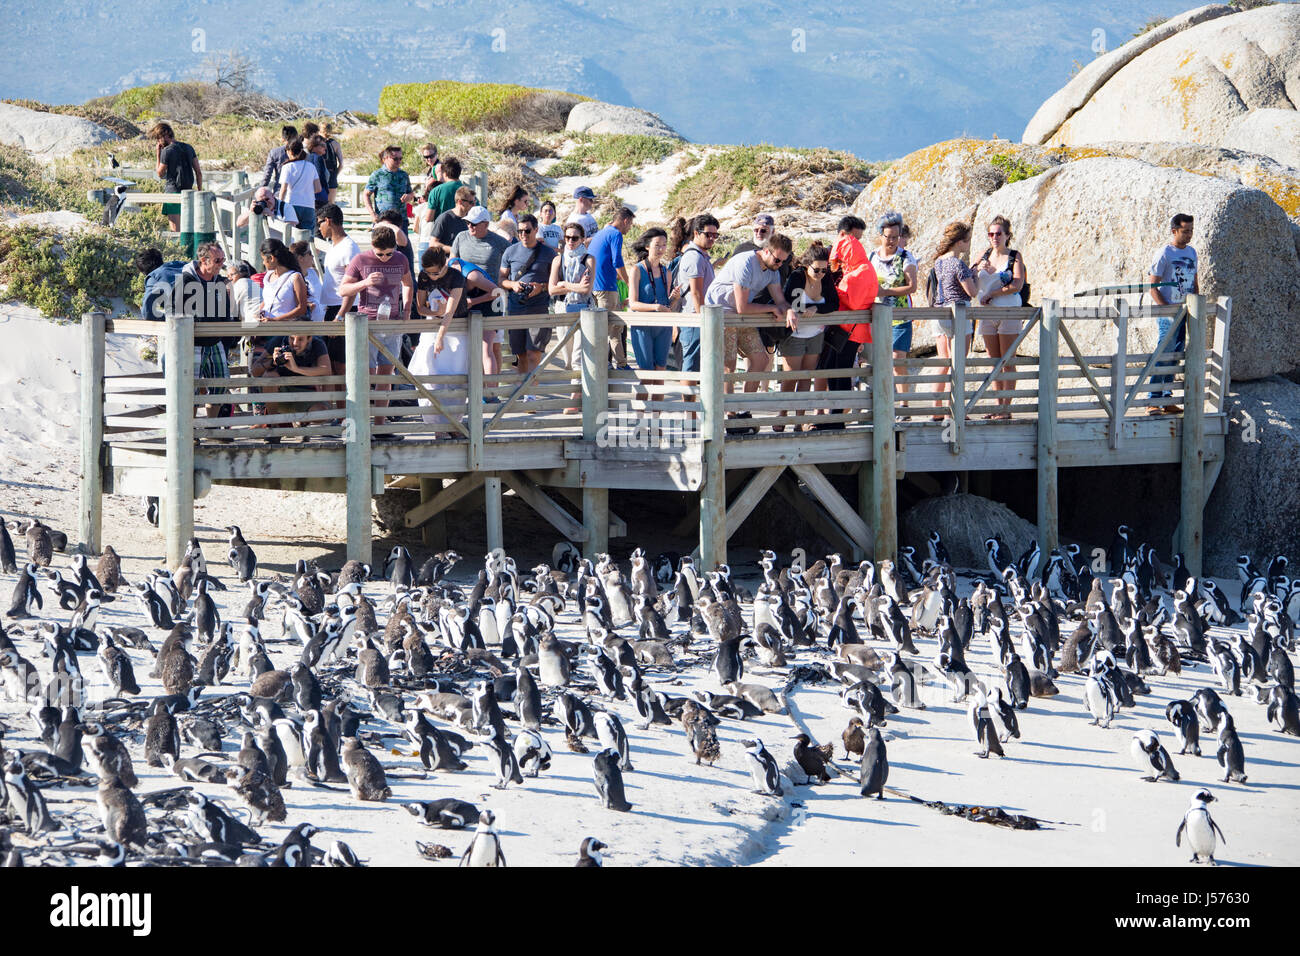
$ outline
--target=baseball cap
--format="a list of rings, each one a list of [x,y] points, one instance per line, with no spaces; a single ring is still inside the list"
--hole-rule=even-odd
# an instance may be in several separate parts
[[[760,226],[774,227],[774,218],[769,214],[760,214],[754,218],[753,225]]]
[[[471,225],[490,221],[491,217],[489,211],[484,207],[480,205],[476,205],[469,210],[465,217],[465,221]]]
[[[582,198],[595,199],[595,192],[588,186],[580,186],[574,190],[573,195],[574,199]]]

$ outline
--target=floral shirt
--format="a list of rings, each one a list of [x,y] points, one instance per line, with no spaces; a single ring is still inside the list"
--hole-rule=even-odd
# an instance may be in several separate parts
[[[890,258],[882,257],[878,250],[872,250],[869,258],[877,273],[879,280],[880,294],[879,301],[883,304],[889,304],[896,308],[907,308],[910,304],[910,297],[905,295],[899,296],[890,296],[883,294],[890,288],[906,285],[908,281],[905,270],[908,265],[917,265],[915,260],[907,250],[899,250]],[[906,318],[895,318],[892,324],[902,324],[911,320]]]
[[[365,192],[374,193],[375,210],[380,213],[391,210],[396,210],[405,216],[406,210],[402,197],[412,191],[410,178],[406,171],[401,169],[391,171],[382,166],[369,176]]]

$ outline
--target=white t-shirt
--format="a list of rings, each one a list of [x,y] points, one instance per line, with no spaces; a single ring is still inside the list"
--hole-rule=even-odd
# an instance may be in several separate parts
[[[1159,290],[1167,303],[1172,304],[1182,303],[1188,294],[1193,293],[1198,267],[1198,255],[1190,245],[1180,250],[1172,244],[1168,244],[1158,253],[1149,273],[1158,277],[1161,282],[1173,282],[1173,286],[1162,286]]]
[[[323,262],[325,274],[322,278],[322,302],[325,307],[341,305],[342,299],[337,287],[343,282],[344,274],[350,262],[360,251],[356,242],[350,237],[345,237],[342,241],[334,243],[325,256]]]
[[[595,218],[591,213],[580,213],[576,211],[570,214],[565,224],[576,223],[582,226],[587,237],[590,238],[597,232],[599,227]]]
[[[314,207],[316,192],[313,188],[313,183],[318,181],[317,169],[312,162],[305,160],[288,162],[281,168],[280,177],[281,189],[288,185],[287,202],[292,205]]]
[[[563,228],[557,224],[553,223],[548,225],[541,225],[539,228],[539,237],[542,242],[558,252],[561,251],[561,244],[563,233]]]
[[[310,307],[308,318],[312,321],[324,321],[324,305],[322,299],[323,282],[319,273],[313,268],[307,270],[304,277],[308,292]]]
[[[717,273],[705,294],[705,305],[725,305],[730,312],[735,310],[735,286],[739,285],[751,291],[750,300],[758,293],[773,283],[780,285],[780,271],[765,269],[757,251],[749,251],[733,256]]]

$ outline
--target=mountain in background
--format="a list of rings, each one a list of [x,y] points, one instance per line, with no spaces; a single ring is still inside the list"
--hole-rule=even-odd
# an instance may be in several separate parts
[[[1018,139],[1029,117],[1044,99],[1069,79],[1072,61],[1089,62],[1099,39],[1110,50],[1128,40],[1141,24],[1186,10],[1185,0],[1102,0],[1082,6],[1070,0],[876,0],[853,7],[837,2],[731,2],[675,0],[521,0],[513,5],[479,0],[337,0],[324,6],[302,0],[199,0],[183,3],[6,0],[0,10],[0,89],[5,97],[76,103],[131,86],[191,77],[210,53],[234,48],[259,63],[259,84],[271,94],[333,109],[375,110],[380,89],[388,83],[437,79],[508,82],[555,88],[651,110],[692,141],[840,147],[870,160],[898,157],[922,146],[961,134]]]

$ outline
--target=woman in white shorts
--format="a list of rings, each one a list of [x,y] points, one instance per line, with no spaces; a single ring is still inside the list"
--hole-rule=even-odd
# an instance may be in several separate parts
[[[432,247],[424,253],[417,282],[416,307],[420,317],[441,320],[438,332],[422,332],[409,364],[409,370],[415,375],[467,375],[469,365],[467,336],[463,333],[449,333],[447,329],[452,318],[466,314],[465,300],[468,289],[466,278],[449,264],[446,250]],[[447,419],[440,414],[422,413],[422,420],[428,424],[443,424]],[[431,383],[427,386],[432,393],[457,387],[447,383]],[[431,408],[433,403],[421,396],[418,401],[421,408]]]
[[[980,306],[1021,307],[1020,291],[1026,282],[1026,271],[1023,258],[1018,251],[1010,248],[1009,243],[1012,234],[1009,219],[997,215],[990,223],[988,229],[989,247],[976,265],[979,294],[978,302]],[[1012,346],[1021,329],[1021,320],[990,320],[980,319],[979,332],[983,337],[989,357],[997,360]],[[993,384],[994,391],[1006,391],[1015,388],[1011,379],[998,378]],[[1009,411],[984,416],[996,419],[1011,419]],[[1014,355],[1003,366],[1008,372],[1014,369]],[[998,404],[1010,408],[1010,398],[998,398]]]

